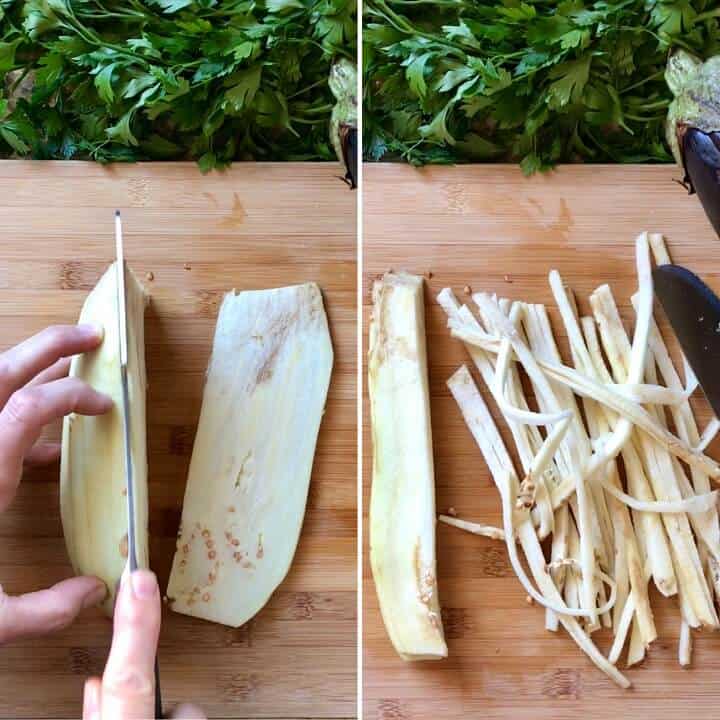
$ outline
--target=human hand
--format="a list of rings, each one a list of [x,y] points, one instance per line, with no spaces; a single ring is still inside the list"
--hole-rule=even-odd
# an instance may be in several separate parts
[[[24,465],[46,464],[58,458],[61,449],[58,444],[38,443],[43,427],[51,422],[72,412],[88,415],[97,415],[108,411],[112,405],[112,400],[78,379],[67,377],[71,356],[94,349],[102,340],[102,330],[89,325],[67,326],[58,325],[46,329],[0,355],[0,511],[6,509],[16,494]],[[82,609],[99,604],[106,596],[106,588],[99,579],[91,577],[76,577],[61,582],[48,589],[15,597],[8,596],[0,589],[0,645],[23,636],[46,633],[67,626]]]
[[[112,646],[102,678],[91,678],[85,683],[82,720],[147,720],[154,717],[155,693],[155,677],[154,670],[161,620],[161,605],[159,589],[155,575],[150,570],[138,570],[130,575],[124,574],[116,601]],[[189,720],[205,720],[205,715],[196,707],[189,705],[180,705],[169,717]]]

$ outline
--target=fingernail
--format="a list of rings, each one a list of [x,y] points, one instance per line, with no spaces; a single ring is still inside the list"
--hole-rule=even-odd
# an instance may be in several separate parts
[[[77,326],[80,331],[86,334],[90,337],[99,341],[103,339],[104,335],[104,328],[102,325],[86,324],[81,324]]]
[[[107,595],[107,589],[104,583],[99,581],[96,587],[86,595],[83,601],[83,607],[84,609],[96,606],[103,602]]]
[[[134,596],[141,599],[146,599],[154,597],[158,590],[157,580],[155,574],[148,570],[137,570],[131,574],[131,586]]]

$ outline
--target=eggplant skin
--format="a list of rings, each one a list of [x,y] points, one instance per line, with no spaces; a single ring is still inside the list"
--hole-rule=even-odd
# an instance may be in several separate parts
[[[695,128],[685,128],[681,138],[681,144],[685,176],[684,181],[690,192],[697,193],[706,214],[716,232],[720,237],[720,133],[716,132],[707,133]]]
[[[340,130],[343,160],[346,170],[345,180],[349,185],[351,189],[357,188],[357,163],[358,159],[357,140],[357,128],[347,125],[343,125]]]

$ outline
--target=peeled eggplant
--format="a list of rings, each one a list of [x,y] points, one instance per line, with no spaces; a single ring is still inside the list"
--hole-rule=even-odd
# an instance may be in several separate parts
[[[317,437],[324,410],[334,356],[320,290],[314,282],[285,288],[227,294],[220,309],[184,501],[181,524],[167,594],[172,610],[238,628],[263,607],[290,568],[302,527]]]
[[[403,660],[439,659],[447,656],[438,595],[435,534],[436,525],[434,472],[426,350],[422,277],[402,273],[388,273],[373,286],[373,311],[369,333],[368,379],[373,443],[373,471],[370,510],[370,561],[381,613],[391,642]]]
[[[104,327],[104,339],[98,349],[72,358],[70,374],[83,380],[95,389],[112,397],[115,406],[106,414],[92,417],[70,414],[63,422],[60,480],[61,515],[67,551],[76,574],[97,576],[105,582],[109,593],[104,605],[105,613],[112,616],[116,586],[126,566],[128,547],[128,518],[123,426],[121,413],[122,391],[119,358],[118,296],[116,263],[112,263],[88,296],[81,311],[79,321]],[[147,567],[149,559],[146,429],[146,379],[144,333],[144,314],[147,298],[142,287],[129,268],[126,273],[128,336],[128,380],[131,417],[131,449],[134,477],[136,543],[138,567]]]

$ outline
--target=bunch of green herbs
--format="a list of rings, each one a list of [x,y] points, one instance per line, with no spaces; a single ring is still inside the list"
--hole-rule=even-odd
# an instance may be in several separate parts
[[[332,60],[340,55],[354,58],[356,41],[356,0],[0,0],[0,155],[52,159],[89,158],[104,162],[149,159],[196,159],[204,171],[238,159],[309,160],[334,158],[327,134],[334,100],[327,83]]]
[[[669,52],[680,47],[704,58],[720,52],[720,3],[707,0],[599,0],[590,4],[579,0],[503,0],[499,3],[474,0],[366,0],[364,39],[364,154],[370,160],[402,158],[414,164],[489,161],[518,161],[527,174],[565,162],[672,162],[664,137],[665,114],[672,97],[663,77]]]

